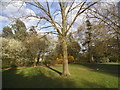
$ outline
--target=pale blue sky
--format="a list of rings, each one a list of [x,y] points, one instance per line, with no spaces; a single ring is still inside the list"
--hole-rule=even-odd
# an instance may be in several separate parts
[[[9,24],[14,22],[9,19],[12,17],[13,19],[13,17],[17,18],[23,16],[27,14],[28,15],[30,14],[35,15],[33,14],[38,13],[39,15],[40,11],[39,9],[28,4],[24,4],[22,8],[18,11],[18,10],[21,6],[23,4],[19,1],[17,1],[10,3],[7,2],[11,0],[6,0],[6,2],[3,0],[0,2],[1,3],[0,6],[0,12],[1,10],[0,15],[0,33],[2,29],[4,26],[10,25]],[[29,27],[33,25],[36,25],[38,21],[39,20],[31,18],[31,20],[26,19],[26,20],[24,19],[20,19],[25,23],[27,27]],[[51,13],[55,13],[53,12],[57,9],[55,8],[59,9],[59,6],[57,2],[55,3],[54,3],[51,9]],[[84,17],[84,15],[81,15],[78,21],[76,21],[76,22],[73,28],[75,29],[76,27],[74,27],[79,25],[78,24],[82,22],[82,19],[80,19]],[[56,18],[57,21],[61,22],[61,17],[59,14]],[[70,19],[72,19],[74,15],[74,13],[71,13]],[[52,29],[52,28],[50,29],[45,29],[42,31],[51,31]],[[40,25],[41,27],[49,24],[44,24],[46,25]],[[46,3],[42,2],[44,6],[44,4]],[[92,0],[87,0],[90,1],[94,1]],[[49,3],[52,4],[52,2]],[[82,0],[78,0],[80,1]],[[115,0],[111,0],[113,1]],[[8,18],[9,16],[10,18]]]
[[[31,12],[30,13],[32,12],[33,14],[37,13],[35,14],[39,14],[40,10],[37,8],[28,4],[25,4],[25,6],[19,10],[18,10],[20,6],[20,5],[23,5],[20,3],[16,2],[14,4],[13,3],[9,3],[9,5],[6,4],[9,2],[2,2],[0,10],[1,11],[0,16],[0,33],[2,31],[3,27],[7,26],[8,25],[13,23],[13,21],[9,20],[8,17],[13,18],[13,17],[18,18],[22,16],[23,15],[24,17],[23,13],[24,14]],[[28,26],[30,26],[31,23],[32,25],[36,25],[38,21],[37,20],[35,21],[34,19],[34,22],[29,23],[27,21],[25,22],[23,19],[23,23],[24,21],[26,25],[28,25],[26,23],[28,23],[29,25]],[[57,5],[54,3],[52,6],[51,12],[52,14],[55,10],[54,9]],[[19,4],[19,6],[15,6],[15,4],[16,3],[16,5]],[[41,27],[44,26],[42,23]],[[9,10],[7,10],[8,8],[9,6]],[[51,1],[50,4],[52,3]],[[48,31],[47,28],[46,30]],[[45,25],[47,25],[46,23]],[[50,29],[49,30],[50,32]]]

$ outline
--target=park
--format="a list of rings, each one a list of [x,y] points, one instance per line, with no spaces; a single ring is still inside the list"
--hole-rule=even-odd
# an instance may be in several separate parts
[[[97,88],[104,89],[109,88],[114,89],[118,89],[120,85],[119,86],[120,50],[120,2],[116,0],[105,1],[101,0],[69,0],[71,1],[63,0],[47,0],[43,1],[35,0],[26,1],[26,0],[17,1],[7,0],[8,1],[1,0],[1,7],[2,14],[0,14],[0,23],[2,24],[0,27],[0,44],[1,48],[0,57],[3,60],[0,60],[0,72],[2,72],[2,89],[11,88],[72,88]]]
[[[33,67],[21,68],[9,70],[4,70],[3,73],[3,88],[118,88],[118,65],[113,63],[111,64],[100,64],[96,65],[92,64],[72,64],[69,65],[71,76],[69,77],[62,77],[57,73],[54,71],[46,67]],[[61,64],[51,67],[58,70],[60,71],[58,72],[62,72],[62,66]]]

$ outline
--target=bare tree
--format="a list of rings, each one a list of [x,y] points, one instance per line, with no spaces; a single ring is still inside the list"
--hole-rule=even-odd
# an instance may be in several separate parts
[[[105,2],[100,2],[98,6],[96,3],[96,7],[95,5],[92,9],[88,9],[91,11],[89,11],[90,15],[90,18],[95,18],[102,22],[105,22],[103,23],[109,26],[107,27],[109,27],[113,30],[118,34],[120,34],[119,28],[120,30],[119,20],[120,18],[118,8],[119,10],[120,6],[116,5],[118,4],[114,2],[113,3]]]
[[[108,30],[110,31],[107,33],[111,33],[113,35],[114,34],[117,39],[118,45],[118,50],[120,50],[120,15],[119,17],[120,11],[120,5],[119,7],[120,1],[118,2],[111,2],[113,3],[107,2],[102,2],[98,4],[100,5],[95,4],[97,5],[95,6],[91,9],[88,10],[90,10],[89,14],[90,12],[90,16],[88,17],[96,19],[95,20],[95,21],[103,23],[103,25],[106,25]]]
[[[67,47],[67,43],[66,41],[67,35],[73,25],[80,15],[86,11],[86,10],[98,2],[87,2],[87,0],[82,0],[84,1],[78,2],[76,4],[75,0],[74,0],[70,2],[65,2],[65,0],[58,0],[58,2],[55,2],[56,6],[59,6],[54,8],[55,9],[56,9],[54,13],[51,12],[53,8],[52,9],[52,4],[53,4],[55,3],[50,4],[52,3],[48,2],[48,0],[45,1],[47,2],[42,3],[44,2],[39,2],[36,0],[31,1],[33,2],[27,2],[27,1],[25,2],[33,6],[38,8],[41,12],[41,13],[35,15],[37,16],[30,16],[33,17],[40,19],[40,21],[44,20],[45,21],[51,25],[46,27],[47,28],[52,26],[52,28],[53,26],[56,33],[56,30],[58,34],[61,39],[61,41],[60,41],[62,46],[63,56],[64,61],[63,64],[63,74],[61,75],[66,76],[70,75],[68,67],[68,60]],[[68,22],[68,18],[73,10],[77,9],[75,10],[77,10],[74,17],[73,18],[71,22]],[[58,15],[62,16],[61,17],[61,23],[56,21],[55,17]]]

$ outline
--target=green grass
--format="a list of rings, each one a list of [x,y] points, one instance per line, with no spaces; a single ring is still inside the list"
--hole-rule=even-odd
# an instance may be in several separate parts
[[[117,68],[118,70],[118,65],[108,64],[80,64],[82,65],[74,64],[70,64],[69,67],[71,75],[70,77],[62,77],[57,73],[48,68],[44,67],[32,67],[21,69],[4,70],[2,74],[3,74],[3,88],[118,88],[118,73]],[[57,66],[53,66],[53,68],[61,72],[62,72],[62,65],[55,65]]]
[[[118,62],[110,62],[108,63],[100,63],[103,64],[115,64],[120,65],[120,63]]]

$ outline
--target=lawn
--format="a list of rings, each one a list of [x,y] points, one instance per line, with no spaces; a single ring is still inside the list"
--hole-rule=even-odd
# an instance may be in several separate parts
[[[118,88],[118,65],[116,64],[69,64],[69,67],[71,75],[70,77],[62,77],[57,73],[54,71],[46,67],[31,67],[19,69],[4,70],[2,74],[3,74],[3,80],[2,84],[3,88]],[[63,65],[59,64],[52,67],[53,68],[61,72],[62,72],[62,66]]]

